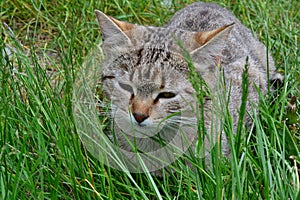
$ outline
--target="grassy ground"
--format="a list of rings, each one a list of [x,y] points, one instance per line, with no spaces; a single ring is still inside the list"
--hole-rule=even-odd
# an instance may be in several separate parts
[[[276,66],[285,76],[285,81],[277,92],[276,98],[269,96],[263,97],[259,108],[260,114],[254,117],[254,129],[242,131],[239,143],[229,130],[227,134],[231,142],[232,155],[230,161],[224,158],[218,159],[218,148],[212,154],[212,165],[208,168],[194,158],[190,158],[197,170],[191,171],[181,160],[173,164],[174,168],[181,171],[170,177],[157,178],[142,174],[131,175],[106,167],[86,151],[78,136],[73,117],[72,100],[73,85],[77,72],[88,53],[100,40],[98,27],[93,12],[95,8],[119,19],[146,25],[162,25],[172,16],[173,12],[192,2],[187,0],[169,0],[171,8],[166,9],[160,1],[119,0],[111,1],[46,1],[42,0],[32,1],[14,0],[0,3],[0,19],[12,29],[1,24],[0,52],[15,51],[10,57],[2,54],[0,61],[0,199],[154,199],[299,199],[300,136],[299,132],[300,62],[300,51],[299,47],[300,23],[299,2],[295,0],[253,1],[248,0],[234,1],[218,1],[221,5],[226,6],[268,46],[276,62]]]

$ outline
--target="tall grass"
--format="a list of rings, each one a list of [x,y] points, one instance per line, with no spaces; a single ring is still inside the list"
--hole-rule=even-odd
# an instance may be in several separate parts
[[[15,1],[0,2],[1,21],[6,23],[12,29],[0,24],[1,35],[0,40],[0,165],[0,199],[202,199],[299,199],[300,182],[299,177],[300,138],[299,129],[300,64],[299,35],[300,14],[298,1],[230,1],[217,1],[222,5],[227,7],[268,46],[276,62],[276,66],[285,76],[285,80],[275,92],[261,96],[258,110],[253,116],[253,125],[248,131],[241,126],[236,136],[231,128],[225,130],[229,140],[232,153],[229,159],[222,157],[218,144],[211,152],[211,165],[206,166],[204,161],[192,156],[185,157],[172,164],[175,174],[158,178],[149,174],[130,174],[107,167],[91,154],[81,142],[75,125],[72,99],[74,83],[84,60],[88,54],[101,39],[93,12],[96,8],[119,19],[146,25],[163,25],[172,15],[177,10],[192,2],[188,0],[182,1],[172,0],[167,4],[157,0],[149,1],[75,1]],[[223,117],[230,127],[231,119],[228,114]],[[194,164],[194,170],[186,166],[186,162]]]

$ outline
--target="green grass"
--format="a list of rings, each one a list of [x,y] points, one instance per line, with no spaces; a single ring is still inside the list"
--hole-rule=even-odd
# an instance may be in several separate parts
[[[299,199],[300,182],[300,139],[299,128],[300,112],[299,108],[300,94],[300,51],[299,47],[300,23],[299,2],[295,0],[285,1],[278,0],[270,1],[217,1],[222,5],[227,7],[268,46],[275,60],[277,68],[285,75],[285,81],[274,95],[262,96],[257,115],[253,116],[253,127],[249,130],[240,129],[239,138],[228,129],[226,133],[230,141],[232,154],[229,160],[221,156],[218,145],[213,149],[211,164],[208,168],[202,161],[194,157],[183,158],[171,166],[179,173],[169,176],[164,176],[159,179],[148,174],[128,174],[105,166],[89,153],[81,143],[75,125],[72,102],[73,84],[84,60],[93,47],[101,41],[97,24],[93,11],[97,8],[118,19],[146,25],[162,25],[173,15],[173,10],[177,10],[192,2],[187,0],[182,1],[172,0],[171,8],[165,9],[159,0],[147,1],[134,0],[130,1],[65,1],[25,1],[15,0],[0,3],[0,19],[12,29],[13,33],[1,24],[0,53],[9,46],[14,48],[16,53],[9,57],[0,55],[0,183],[0,199],[181,199]],[[192,171],[185,163],[186,159],[196,167]],[[230,126],[230,116],[224,116],[228,123]]]

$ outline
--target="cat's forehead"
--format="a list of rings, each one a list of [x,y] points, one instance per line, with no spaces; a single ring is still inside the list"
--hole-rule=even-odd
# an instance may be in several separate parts
[[[114,71],[125,72],[130,74],[134,73],[138,73],[140,78],[150,79],[152,74],[152,76],[174,70],[178,71],[180,73],[187,73],[189,70],[188,66],[183,57],[178,53],[170,51],[166,48],[161,46],[155,45],[148,45],[144,46],[140,46],[139,48],[129,49],[124,53],[121,53],[114,58],[112,62],[107,67],[109,71]]]
[[[166,68],[162,65],[157,64],[153,63],[153,64],[148,63],[148,64],[137,66],[131,71],[129,73],[129,81],[133,83],[142,90],[144,90],[148,88],[152,89],[155,88],[162,88],[165,86],[167,77],[166,72]]]
[[[147,82],[143,83],[140,83],[140,84],[136,86],[137,90],[137,94],[142,96],[150,94],[155,90],[159,88],[157,87],[160,86],[156,83],[152,82]]]
[[[188,66],[184,60],[181,56],[168,51],[164,49],[151,47],[146,47],[148,48],[144,48],[133,50],[125,54],[123,54],[118,57],[110,64],[108,66],[104,65],[103,76],[106,77],[114,77],[120,82],[127,82],[132,84],[139,90],[144,91],[143,94],[147,91],[151,91],[155,89],[161,89],[165,87],[169,88],[177,85],[177,81],[185,80],[189,71]]]
[[[149,26],[147,27],[140,27],[135,30],[133,37],[136,37],[140,39],[138,40],[136,44],[140,43],[144,43],[144,45],[148,45],[153,46],[151,45],[155,44],[159,46],[163,46],[173,51],[177,51],[181,49],[178,45],[178,42],[187,40],[187,38],[191,37],[191,32],[184,31],[180,29],[172,29],[161,27],[155,27]]]

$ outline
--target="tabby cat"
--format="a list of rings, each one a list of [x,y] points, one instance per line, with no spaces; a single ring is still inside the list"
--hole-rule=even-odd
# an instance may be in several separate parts
[[[252,104],[258,102],[258,97],[257,87],[265,95],[269,82],[267,74],[272,78],[278,78],[272,57],[268,55],[265,46],[254,37],[251,32],[235,17],[227,10],[215,4],[197,2],[190,5],[178,11],[164,27],[142,26],[129,23],[112,18],[97,10],[95,12],[103,38],[102,48],[105,56],[102,66],[102,85],[107,99],[111,101],[111,113],[115,138],[120,148],[132,162],[136,162],[135,148],[142,154],[150,154],[154,157],[159,157],[163,160],[167,154],[159,151],[171,143],[186,152],[188,145],[194,147],[198,140],[198,131],[197,124],[204,123],[207,134],[216,137],[223,131],[219,129],[222,124],[222,107],[219,100],[213,100],[225,90],[226,95],[230,94],[228,109],[232,117],[233,130],[236,131],[242,92],[242,74],[247,63],[249,80],[247,111],[252,114]],[[190,70],[188,58],[192,61],[194,68],[209,89],[211,95],[204,95],[201,106],[195,98],[197,92],[189,80]],[[222,148],[224,155],[229,153],[226,137],[222,135]],[[225,84],[223,88],[219,86],[220,74],[224,74]],[[250,117],[245,116],[244,124],[251,124]],[[149,167],[151,172],[166,165]],[[204,110],[204,120],[199,117]],[[211,144],[204,144],[203,147],[211,147]],[[178,134],[185,137],[177,137]],[[161,144],[161,140],[166,142]]]

